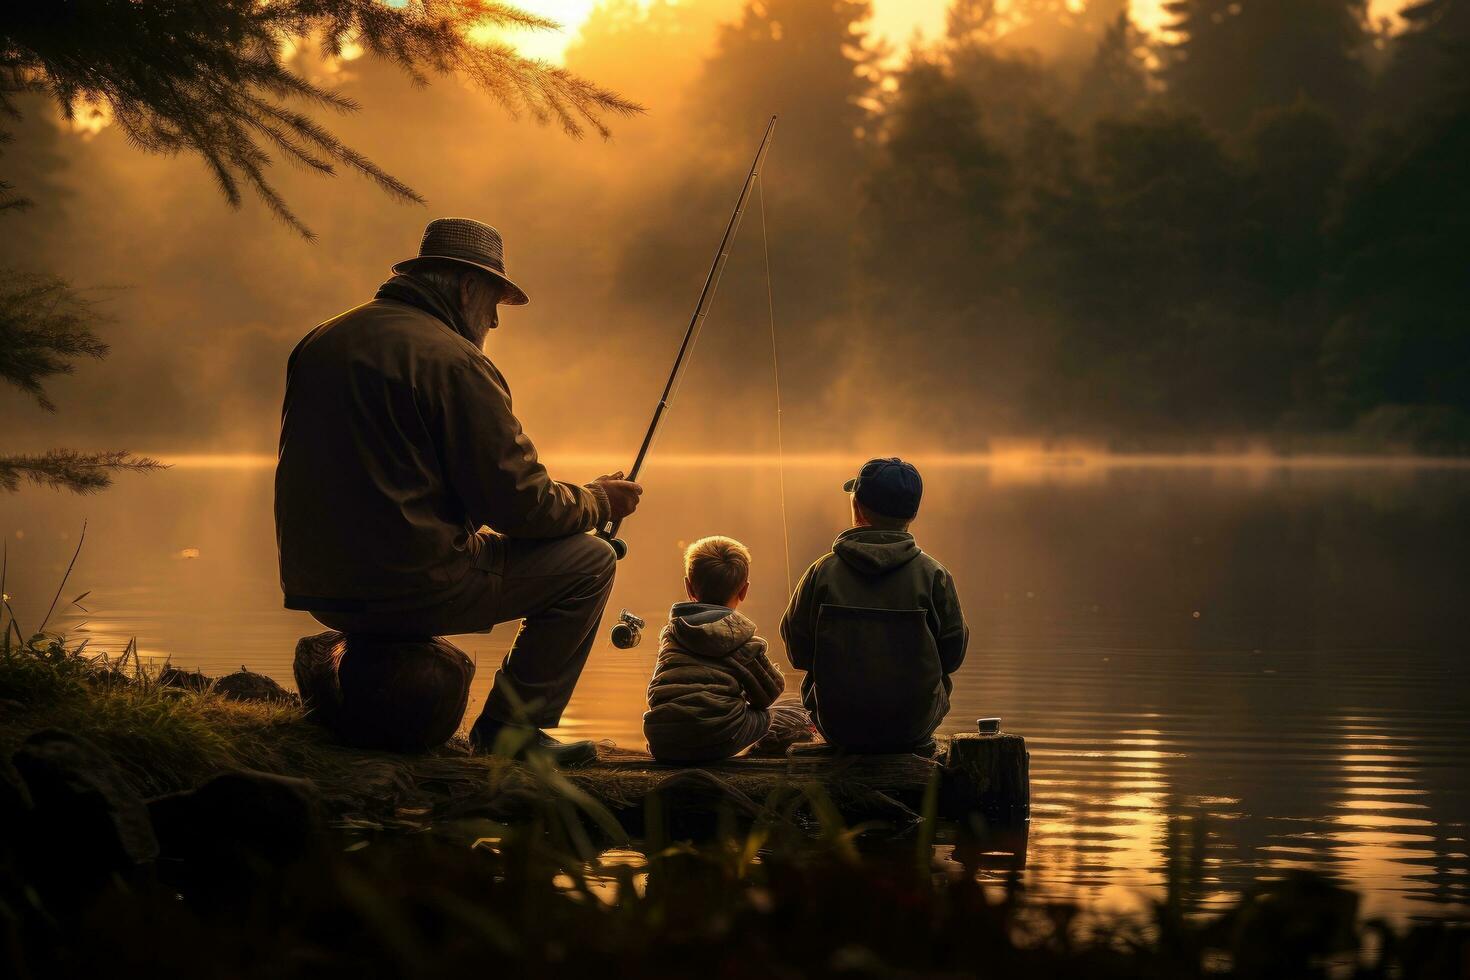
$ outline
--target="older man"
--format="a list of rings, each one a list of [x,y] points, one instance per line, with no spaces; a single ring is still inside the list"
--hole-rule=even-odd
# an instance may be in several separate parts
[[[612,585],[616,560],[609,544],[586,532],[634,512],[642,489],[617,473],[582,486],[552,481],[512,410],[508,383],[482,350],[488,332],[498,326],[498,304],[523,305],[528,297],[506,274],[501,235],[489,225],[452,217],[429,223],[417,256],[399,263],[373,300],[321,324],[300,342],[289,358],[274,502],[285,606],[308,611],[326,626],[347,632],[433,636],[484,631],[501,622],[525,619],[469,738],[478,749],[517,743],[568,765],[596,758],[591,742],[560,743],[540,730],[557,725],[588,656]],[[497,739],[508,725],[528,728],[521,738]]]

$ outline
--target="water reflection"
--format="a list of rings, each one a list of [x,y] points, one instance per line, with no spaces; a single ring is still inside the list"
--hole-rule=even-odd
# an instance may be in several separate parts
[[[1331,869],[1365,890],[1367,914],[1423,915],[1470,906],[1466,822],[1470,807],[1470,669],[1465,658],[1470,612],[1462,597],[1470,568],[1470,472],[1460,466],[1350,466],[1339,460],[1286,468],[1243,457],[1224,467],[1157,457],[1133,465],[1081,455],[1037,467],[1020,458],[928,460],[919,540],[954,570],[975,632],[970,659],[957,681],[952,729],[998,713],[1032,751],[1033,823],[1026,847],[1025,885],[1033,894],[1129,907],[1162,889],[1172,821],[1204,814],[1205,905],[1249,879],[1306,867]],[[23,627],[40,621],[86,516],[92,523],[68,593],[90,590],[91,621],[68,619],[110,649],[137,635],[143,653],[218,673],[247,665],[288,679],[294,639],[318,628],[306,615],[283,611],[275,578],[269,467],[249,458],[201,459],[88,500],[29,491],[0,501],[10,563],[9,584]],[[756,552],[750,614],[773,637],[786,591],[776,472],[763,458],[664,459],[648,472],[648,507],[625,528],[631,547],[611,601],[657,621],[679,592],[681,543],[714,531],[740,537]],[[591,663],[565,720],[565,732],[638,744],[642,699],[654,653],[650,644],[623,653],[604,643]],[[846,519],[839,487],[852,460],[806,456],[786,473],[793,575],[825,548]],[[457,639],[480,665],[470,711],[475,712],[512,631]],[[565,459],[563,473],[586,478],[607,468],[602,460]],[[1015,860],[999,854],[985,872],[1000,879]]]

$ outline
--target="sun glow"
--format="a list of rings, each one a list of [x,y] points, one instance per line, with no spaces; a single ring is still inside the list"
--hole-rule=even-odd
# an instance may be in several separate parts
[[[517,31],[500,38],[514,45],[518,52],[528,57],[560,62],[583,24],[599,4],[600,0],[521,0],[514,5],[525,11],[549,18],[561,25],[559,30],[533,31]],[[870,25],[873,31],[899,44],[918,32],[930,39],[943,33],[946,15],[951,0],[873,0],[874,15]],[[640,5],[647,6],[649,0],[639,0]],[[1156,5],[1165,0],[1155,0]]]
[[[522,56],[560,63],[568,46],[575,38],[581,26],[598,4],[598,0],[522,0],[513,5],[526,12],[539,15],[557,22],[561,26],[555,30],[519,30],[503,35],[499,38],[511,44]]]

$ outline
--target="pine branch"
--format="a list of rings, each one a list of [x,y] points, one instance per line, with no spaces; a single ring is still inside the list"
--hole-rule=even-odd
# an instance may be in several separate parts
[[[53,450],[42,454],[0,456],[0,490],[12,492],[18,491],[22,478],[44,487],[67,490],[80,494],[96,493],[110,486],[117,472],[146,472],[166,468],[163,464],[151,458],[135,456],[125,451],[112,451],[90,454],[67,450]]]
[[[63,280],[53,276],[19,273],[12,270],[0,270],[0,381],[5,381],[32,395],[44,410],[56,411],[44,389],[44,381],[53,376],[70,374],[74,367],[72,361],[83,356],[101,360],[108,353],[109,347],[93,334],[90,325],[99,319],[91,303],[76,292]]]
[[[269,181],[270,146],[295,163],[329,176],[339,167],[369,178],[392,197],[422,203],[413,189],[337,139],[292,103],[337,112],[355,112],[357,103],[308,80],[289,66],[287,50],[313,40],[338,55],[349,42],[395,64],[419,84],[435,75],[462,74],[491,96],[513,119],[527,114],[542,124],[553,120],[572,138],[590,129],[607,137],[607,119],[640,113],[643,107],[564,69],[518,55],[507,43],[475,39],[504,31],[556,29],[554,21],[488,0],[408,0],[390,5],[380,0],[199,0],[190,3],[136,2],[129,0],[70,0],[65,4],[15,4],[0,24],[0,112],[15,112],[9,94],[29,90],[48,92],[69,118],[85,105],[106,105],[131,145],[146,152],[200,156],[231,206],[238,207],[248,187],[282,220],[310,239],[311,233]],[[0,184],[0,207],[6,206],[8,188]]]

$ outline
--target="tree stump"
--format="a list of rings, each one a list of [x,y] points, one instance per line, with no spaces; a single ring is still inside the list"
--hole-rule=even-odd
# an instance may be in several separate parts
[[[950,739],[943,761],[941,792],[941,809],[946,817],[963,820],[977,813],[990,823],[1000,825],[1014,824],[1029,819],[1029,757],[1022,736],[1007,733],[984,735],[973,733],[958,733]]]
[[[465,712],[474,665],[463,651],[441,638],[413,638],[358,635],[331,631],[302,638],[297,644],[294,667],[296,682],[309,716],[351,746],[398,751],[421,751],[443,744],[457,731]]]

